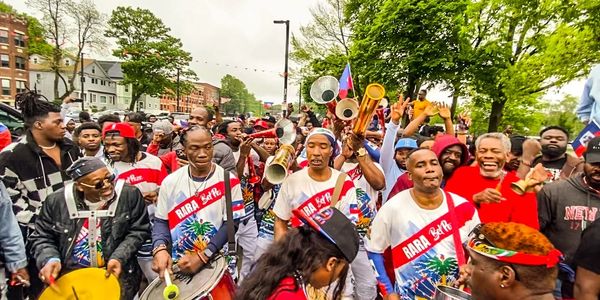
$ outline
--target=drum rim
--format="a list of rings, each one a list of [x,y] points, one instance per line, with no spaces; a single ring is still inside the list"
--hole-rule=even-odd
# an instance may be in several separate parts
[[[211,284],[206,291],[195,292],[185,298],[181,298],[181,295],[179,298],[183,300],[190,299],[195,299],[199,297],[206,297],[221,281],[223,277],[227,271],[227,263],[226,258],[222,255],[217,255],[210,261],[215,262],[220,259],[225,260],[224,268],[217,273],[218,280]],[[148,286],[142,293],[140,296],[140,299],[148,299],[150,291],[149,290],[150,287],[155,285],[157,281],[161,282],[160,276],[155,279]]]

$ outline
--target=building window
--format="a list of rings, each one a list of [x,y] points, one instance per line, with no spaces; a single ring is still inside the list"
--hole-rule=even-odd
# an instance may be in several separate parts
[[[33,63],[36,64],[38,64],[38,58],[36,57],[33,58]]]
[[[25,58],[19,57],[17,56],[15,59],[15,68],[18,69],[25,70],[26,68],[26,62]]]
[[[11,93],[10,80],[8,79],[1,79],[2,91],[2,95],[9,95],[10,97]]]
[[[16,83],[16,92],[17,94],[26,92],[26,83],[25,81],[21,81],[17,80]]]
[[[65,66],[70,66],[70,60],[69,59],[65,59]]]
[[[92,66],[92,72],[91,70],[92,74],[95,74],[95,66]]]
[[[14,37],[15,46],[20,47],[25,47],[25,39],[24,35],[19,33],[15,33],[15,39]]]
[[[91,83],[93,84],[97,84],[97,79],[95,78],[91,78]]]
[[[129,85],[125,85],[124,90],[125,92],[129,92]]]
[[[101,85],[104,86],[105,86],[105,83],[107,83],[103,80],[101,80]]]
[[[3,55],[0,55],[1,67],[5,68],[9,68],[10,66],[9,55],[5,54],[1,54]]]
[[[37,73],[39,74],[36,74],[36,80],[39,81],[41,80],[41,74]]]
[[[91,94],[91,99],[92,101],[91,102],[95,103],[97,99],[97,95],[95,94]]]
[[[107,97],[105,96],[100,96],[100,103],[102,104],[106,104],[107,102]]]
[[[4,30],[0,30],[0,43],[4,44],[8,44],[9,43],[8,32],[9,31]]]

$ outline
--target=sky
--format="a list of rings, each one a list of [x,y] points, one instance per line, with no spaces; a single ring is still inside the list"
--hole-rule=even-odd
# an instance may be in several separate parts
[[[199,81],[220,86],[220,79],[227,74],[231,74],[244,82],[250,92],[254,93],[259,101],[280,103],[283,98],[283,74],[285,58],[285,24],[273,24],[273,20],[290,20],[290,34],[298,34],[300,26],[309,24],[312,19],[309,9],[316,6],[319,0],[172,0],[168,1],[150,0],[94,0],[99,10],[109,16],[112,10],[118,6],[130,6],[148,9],[161,19],[165,25],[171,28],[171,34],[181,40],[186,51],[190,52],[194,60],[191,66],[198,76]],[[583,87],[583,79],[572,82],[559,89],[552,89],[543,98],[549,101],[559,101],[566,93],[579,97]],[[451,103],[451,99],[448,93],[435,88],[428,93],[429,100]],[[3,0],[18,10],[39,17],[38,13],[28,8],[24,0]],[[292,81],[288,82],[288,101],[298,101],[299,86]],[[95,59],[111,59],[110,53],[97,53]],[[342,74],[330,74],[338,78]],[[290,68],[295,65],[290,59]]]
[[[285,56],[285,24],[273,24],[273,20],[290,20],[290,34],[299,32],[300,26],[310,23],[311,17],[309,9],[317,4],[318,0],[172,0],[168,1],[148,0],[93,0],[100,11],[110,16],[111,11],[118,6],[130,6],[148,9],[163,21],[165,25],[171,29],[171,34],[181,40],[186,51],[190,52],[194,60],[191,66],[198,76],[199,81],[219,86],[221,78],[229,73],[245,83],[249,91],[255,94],[258,100],[270,102],[281,102],[283,98],[283,79]],[[28,8],[24,0],[3,0],[18,10],[41,18],[38,13]],[[295,83],[288,81],[288,99],[297,101],[299,88]],[[113,59],[109,53],[97,53],[95,58],[104,59]],[[294,63],[290,59],[290,67]]]

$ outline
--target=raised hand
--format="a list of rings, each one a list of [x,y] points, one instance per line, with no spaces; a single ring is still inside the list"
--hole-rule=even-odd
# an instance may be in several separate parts
[[[437,104],[437,105],[439,112],[439,116],[443,119],[445,120],[450,119],[451,115],[450,109],[447,104],[443,103],[442,103]]]
[[[409,97],[405,100],[404,101],[402,95],[400,95],[399,98],[398,102],[397,102],[391,106],[391,121],[395,124],[397,125],[404,114],[405,111],[410,102],[410,97]]]

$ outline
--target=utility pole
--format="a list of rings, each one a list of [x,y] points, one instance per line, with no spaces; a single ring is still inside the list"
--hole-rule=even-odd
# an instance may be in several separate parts
[[[287,116],[287,96],[288,68],[289,46],[289,27],[290,21],[288,20],[275,20],[274,23],[277,24],[285,24],[286,26],[286,37],[285,58],[284,83],[284,91],[282,109],[283,107],[283,117],[286,118]]]
[[[177,75],[176,92],[176,112],[179,112],[180,110],[180,70],[181,69],[177,68]]]
[[[85,103],[84,84],[85,80],[84,73],[84,54],[85,53],[81,52],[80,63],[80,73],[81,89],[81,93],[80,97],[82,101],[81,106],[82,111],[85,111],[85,107],[84,103]]]
[[[298,112],[300,112],[300,109],[302,101],[302,81],[300,81],[299,91],[298,108]]]

